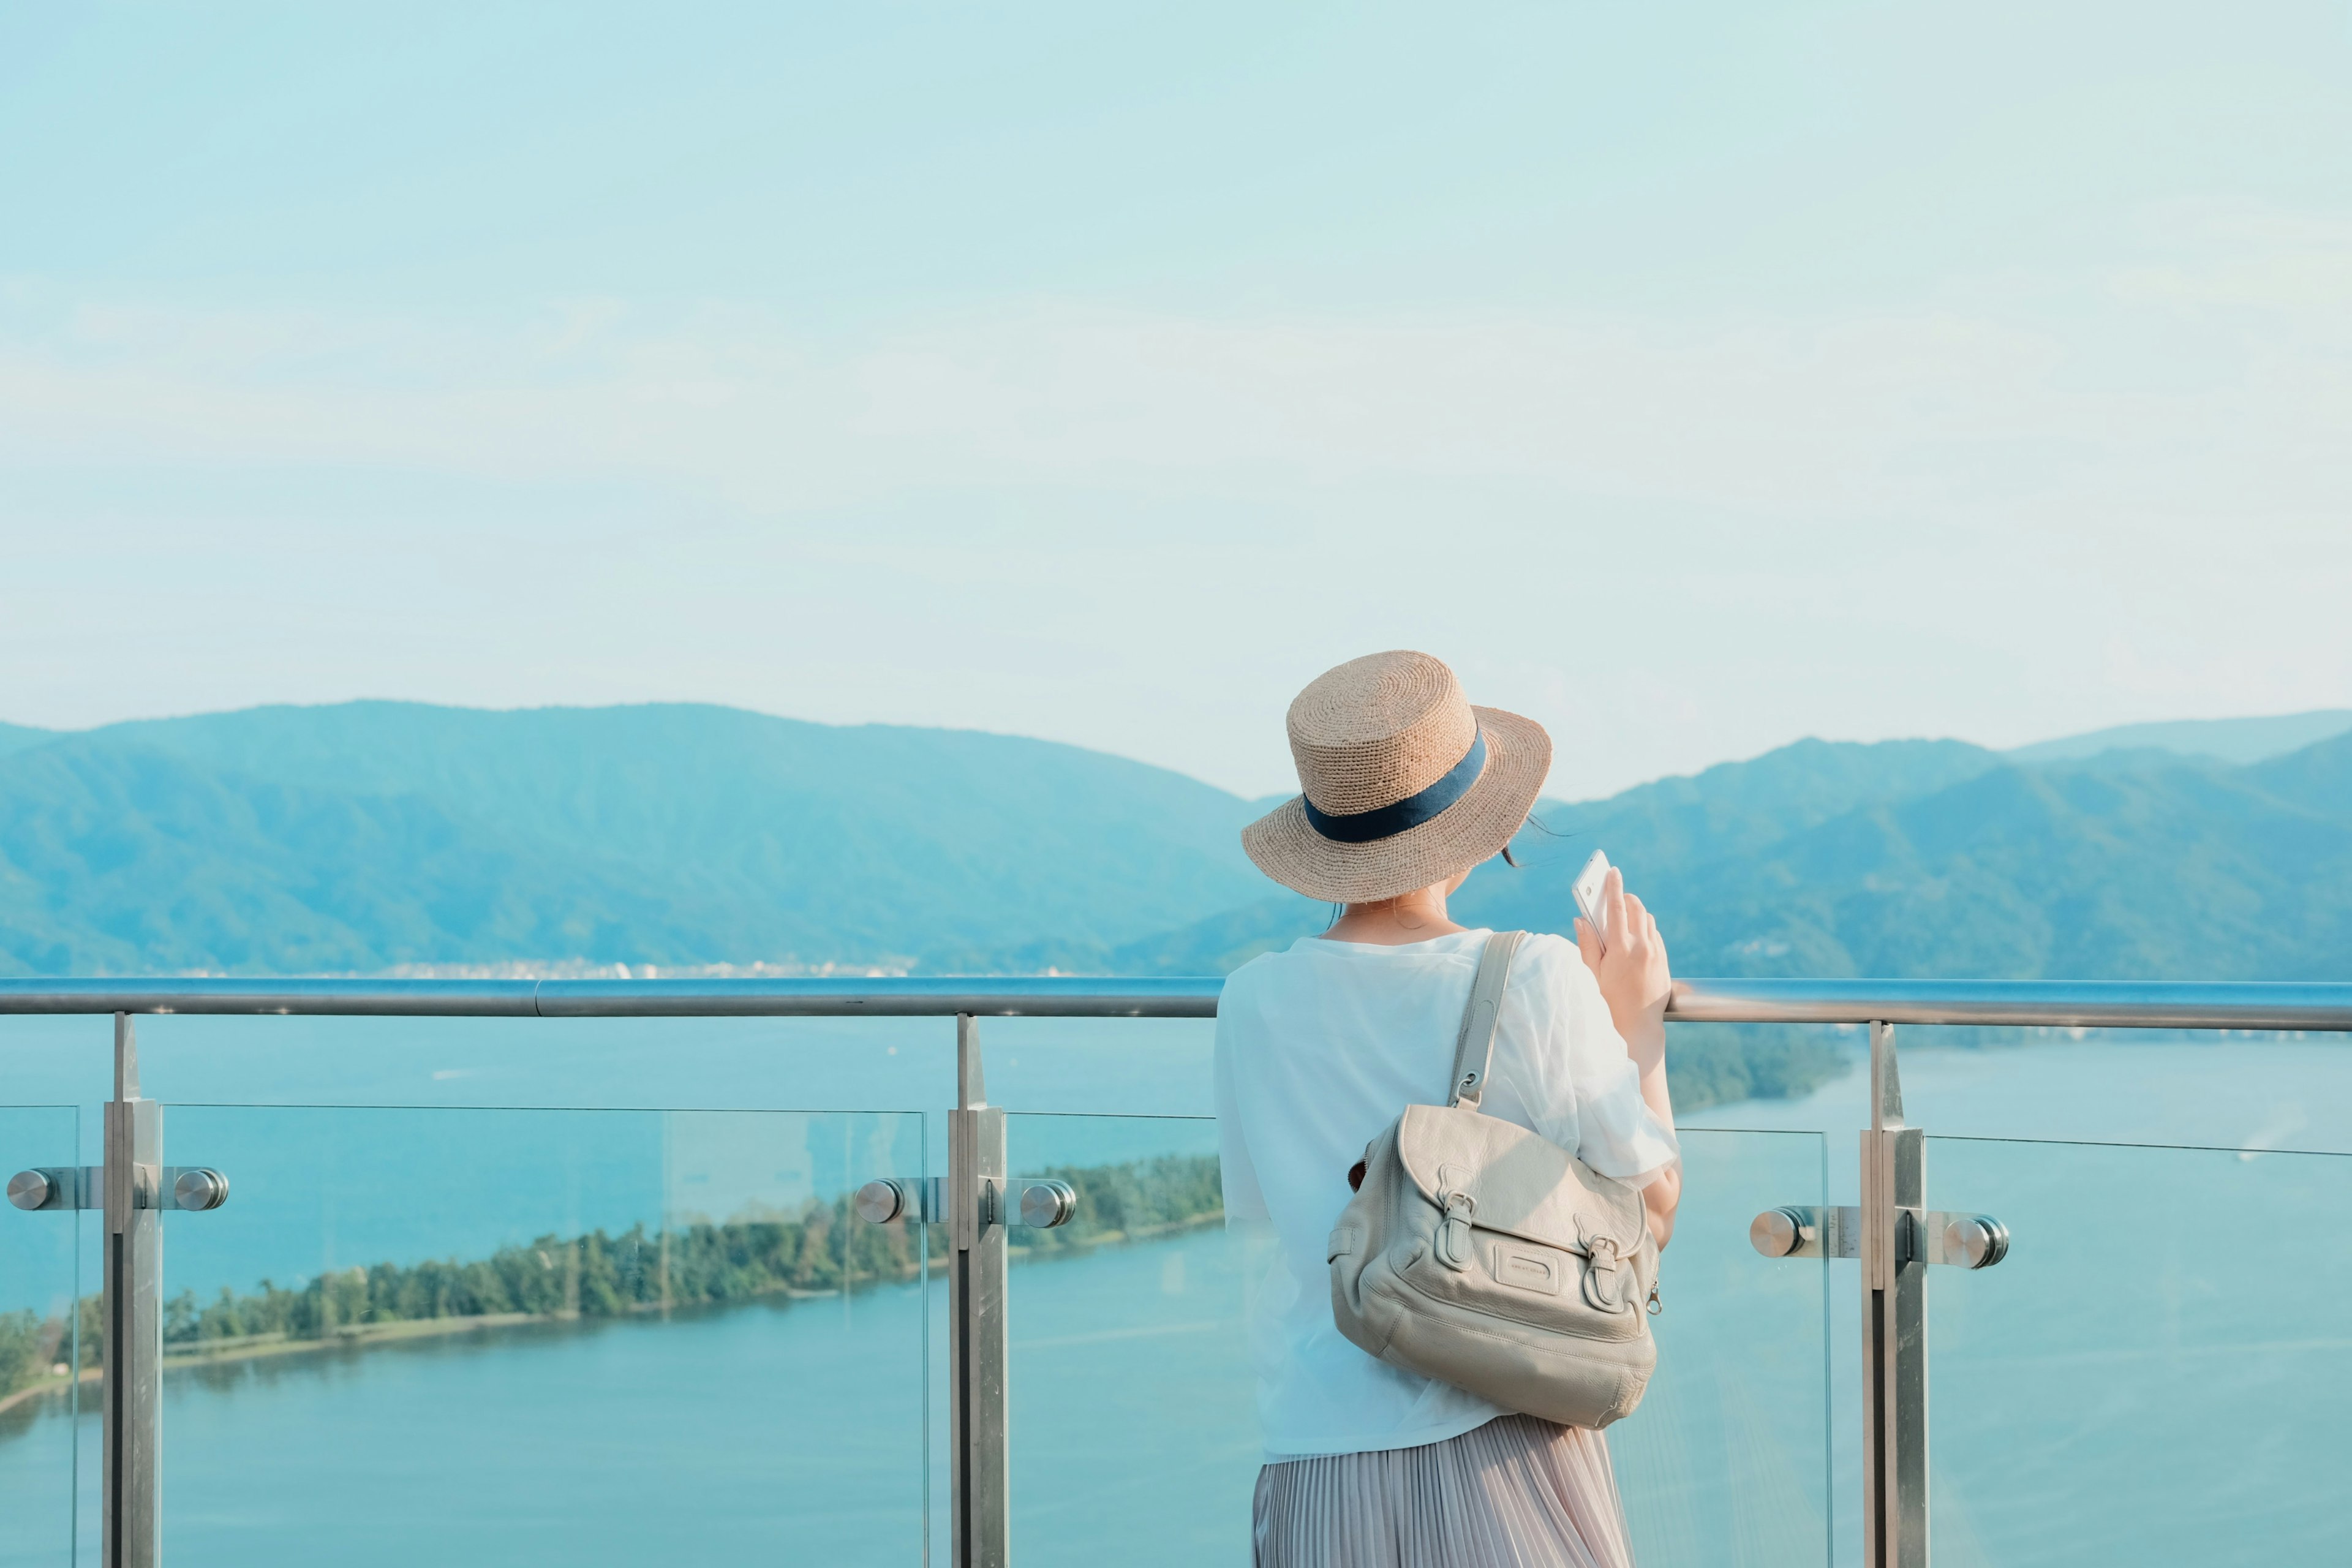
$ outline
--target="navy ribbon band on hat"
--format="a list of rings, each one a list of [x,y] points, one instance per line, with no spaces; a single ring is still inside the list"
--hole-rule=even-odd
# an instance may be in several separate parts
[[[1418,793],[1387,805],[1362,812],[1334,816],[1320,811],[1302,795],[1301,803],[1309,824],[1320,837],[1340,843],[1363,844],[1395,836],[1433,818],[1456,803],[1481,776],[1487,752],[1482,729],[1463,758],[1440,779]]]

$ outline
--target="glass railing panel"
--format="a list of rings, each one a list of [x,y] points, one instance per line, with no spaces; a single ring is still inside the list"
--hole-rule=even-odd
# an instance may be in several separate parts
[[[322,1550],[352,1564],[629,1564],[677,1561],[906,1564],[924,1555],[926,1241],[922,1227],[856,1221],[846,1196],[869,1177],[925,1173],[920,1115],[173,1106],[167,1110],[167,1155],[228,1172],[233,1196],[220,1211],[167,1215],[163,1535],[178,1568],[314,1561]]]
[[[70,1564],[76,1560],[78,1428],[97,1422],[99,1385],[82,1374],[96,1372],[95,1300],[84,1310],[79,1246],[86,1222],[77,1210],[25,1211],[0,1204],[0,1564]],[[0,1183],[25,1169],[76,1167],[80,1163],[78,1113],[71,1106],[0,1107]],[[83,1551],[95,1553],[94,1535]]]
[[[1133,1568],[1249,1563],[1250,1506],[1260,1455],[1242,1302],[1255,1243],[1223,1226],[1214,1121],[1204,1118],[1020,1114],[1007,1117],[1009,1166],[1019,1177],[1060,1176],[1079,1192],[1076,1217],[1055,1230],[1013,1229],[1008,1287],[1012,1450],[1012,1545],[1024,1568],[1091,1568],[1111,1558]]]
[[[1748,1239],[1749,1224],[1762,1209],[1824,1203],[1826,1148],[1816,1133],[1685,1129],[1683,1198],[1672,1240],[1660,1261],[1659,1365],[1640,1408],[1608,1432],[1637,1561],[1646,1568],[1765,1568],[1827,1563],[1832,1507],[1830,1460],[1828,1265],[1823,1259],[1767,1260],[1758,1256]]]
[[[1995,1268],[1934,1268],[1928,1282],[1931,1545],[1939,1565],[2244,1564],[2340,1562],[2352,1555],[2352,1508],[2345,1502],[2340,1471],[2352,1446],[2352,1344],[2344,1303],[2352,1294],[2352,1254],[2336,1240],[2352,1193],[2352,1156],[2328,1154],[1930,1137],[1927,1156],[1927,1199],[1936,1208],[1991,1214],[2010,1227],[2012,1249]]]
[[[980,1021],[990,1101],[1019,1111],[1139,1118],[1213,1116],[1213,1019],[1093,1018],[986,1018]]]
[[[1011,1300],[1013,1543],[1024,1563],[1097,1562],[1102,1540],[1122,1540],[1124,1559],[1140,1563],[1247,1563],[1251,1492],[1260,1461],[1243,1303],[1268,1261],[1264,1239],[1223,1227],[1216,1186],[1214,1123],[1201,1118],[1009,1117],[1010,1165],[1019,1176],[1061,1175],[1080,1191],[1079,1218],[1056,1232],[1013,1231]],[[1705,1131],[1687,1138],[1685,1207],[1662,1275],[1661,1369],[1641,1409],[1609,1434],[1639,1558],[1645,1564],[1816,1564],[1827,1560],[1829,1519],[1825,1265],[1820,1260],[1767,1263],[1748,1244],[1748,1223],[1760,1208],[1823,1202],[1823,1145],[1818,1134]]]

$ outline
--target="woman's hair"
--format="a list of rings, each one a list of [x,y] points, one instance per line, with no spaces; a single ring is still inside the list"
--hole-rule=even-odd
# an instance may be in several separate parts
[[[1530,813],[1524,820],[1522,826],[1534,828],[1549,837],[1559,837],[1563,836],[1551,829]],[[1523,868],[1523,865],[1516,857],[1508,842],[1499,851],[1500,858],[1514,869]],[[1347,904],[1336,902],[1331,905],[1331,913],[1327,924],[1327,931],[1343,916]]]
[[[1522,829],[1532,829],[1549,837],[1566,837],[1552,829],[1531,812],[1523,819]],[[1510,845],[1507,841],[1499,854],[1506,863],[1515,868],[1522,868],[1522,863],[1516,857]]]

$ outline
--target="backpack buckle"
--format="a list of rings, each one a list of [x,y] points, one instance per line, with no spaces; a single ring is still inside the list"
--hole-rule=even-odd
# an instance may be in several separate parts
[[[1439,1231],[1436,1249],[1441,1261],[1455,1272],[1467,1272],[1475,1258],[1471,1221],[1475,1210],[1475,1199],[1465,1192],[1451,1191],[1443,1195],[1444,1218]]]

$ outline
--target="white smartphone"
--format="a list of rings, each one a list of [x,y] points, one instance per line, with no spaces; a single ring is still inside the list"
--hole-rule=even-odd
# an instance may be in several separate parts
[[[1605,880],[1611,867],[1604,851],[1595,850],[1570,885],[1572,896],[1580,912],[1591,925],[1603,952],[1607,952],[1605,925],[1601,913],[1601,900]]]

